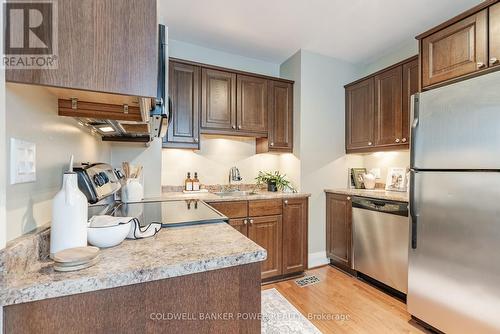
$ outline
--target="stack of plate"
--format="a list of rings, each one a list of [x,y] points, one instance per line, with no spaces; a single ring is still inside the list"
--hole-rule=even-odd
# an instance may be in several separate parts
[[[53,257],[54,262],[54,270],[63,272],[74,271],[84,269],[92,266],[99,261],[99,248],[90,246],[88,247],[80,247],[67,249],[59,252],[55,253]]]

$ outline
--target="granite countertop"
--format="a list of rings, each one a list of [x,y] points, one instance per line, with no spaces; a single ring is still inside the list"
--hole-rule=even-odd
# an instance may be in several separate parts
[[[379,199],[390,200],[404,202],[408,203],[408,198],[409,196],[407,192],[402,192],[388,191],[377,189],[373,190],[361,189],[355,189],[340,188],[336,189],[325,189],[325,193],[332,193],[348,195],[353,196],[365,197]]]
[[[213,224],[163,229],[154,237],[140,240],[125,240],[121,245],[107,249],[102,249],[100,253],[100,261],[94,266],[83,270],[66,273],[54,272],[52,262],[48,259],[37,259],[30,254],[30,259],[35,258],[29,265],[16,263],[23,260],[11,260],[10,266],[17,266],[6,270],[5,265],[0,266],[0,305],[10,305],[110,288],[180,276],[262,261],[268,256],[265,250],[224,222]],[[20,249],[19,245],[12,244],[9,257],[14,258],[13,254]]]
[[[254,194],[248,195],[237,195],[233,196],[229,195],[225,196],[220,196],[210,192],[192,193],[192,194],[180,192],[164,192],[161,197],[144,199],[147,201],[157,201],[161,200],[163,201],[187,199],[195,199],[202,200],[208,203],[212,202],[235,201],[260,200],[273,199],[296,198],[310,197],[312,195],[308,193],[298,193],[276,192],[259,191]]]

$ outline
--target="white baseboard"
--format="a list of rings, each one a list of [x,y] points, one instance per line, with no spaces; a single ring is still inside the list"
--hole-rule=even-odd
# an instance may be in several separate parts
[[[329,261],[326,255],[326,251],[319,251],[321,252],[309,253],[308,256],[308,267],[311,268],[320,266],[325,265],[329,263]]]

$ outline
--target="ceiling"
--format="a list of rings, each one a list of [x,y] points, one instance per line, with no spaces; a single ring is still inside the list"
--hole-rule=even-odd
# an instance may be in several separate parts
[[[403,43],[408,43],[418,34],[478,4],[481,0],[279,0],[159,0],[159,15],[164,18],[169,28],[169,38],[184,41],[219,50],[275,63],[281,63],[298,50],[303,49],[355,63],[367,63],[385,54],[389,50]]]

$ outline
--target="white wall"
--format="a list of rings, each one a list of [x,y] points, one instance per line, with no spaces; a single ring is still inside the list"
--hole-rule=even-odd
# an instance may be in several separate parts
[[[111,163],[114,168],[122,168],[122,163],[127,161],[134,166],[142,165],[143,167],[142,179],[144,187],[144,193],[145,197],[156,197],[160,196],[161,192],[162,164],[162,143],[158,137],[146,147],[144,144],[124,143],[111,143]]]
[[[250,72],[273,76],[279,76],[279,64],[277,64],[220,51],[180,41],[169,39],[169,56],[202,63]]]
[[[365,64],[360,65],[362,70],[359,77],[363,77],[373,73],[403,60],[409,58],[418,54],[418,43],[416,39],[411,39],[387,51],[386,53],[375,58],[371,61]]]
[[[162,185],[183,185],[187,172],[191,172],[191,177],[196,171],[201,183],[212,185],[217,184],[224,185],[228,185],[228,179],[229,169],[234,166],[238,167],[243,178],[242,183],[254,183],[259,170],[267,170],[272,171],[280,169],[280,156],[276,154],[255,154],[255,138],[233,137],[227,137],[202,135],[200,142],[200,150],[195,151],[182,149],[164,149],[162,163]]]
[[[9,195],[6,202],[7,212],[7,241],[12,239],[50,221],[52,198],[60,189],[63,172],[67,166],[71,154],[75,155],[75,161],[109,161],[110,153],[109,145],[79,127],[73,119],[57,116],[57,99],[42,87],[12,84],[8,83],[6,89],[6,140],[12,137],[36,143],[36,158],[37,182],[11,185],[7,185],[7,191]],[[4,167],[9,168],[10,158],[4,160]],[[6,152],[11,152],[9,147]]]

